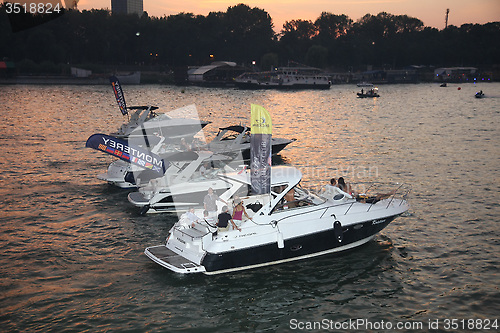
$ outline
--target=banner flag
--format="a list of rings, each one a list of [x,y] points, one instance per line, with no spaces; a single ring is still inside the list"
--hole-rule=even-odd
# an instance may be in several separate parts
[[[124,115],[128,114],[128,112],[122,88],[117,77],[112,75],[109,79],[113,89],[118,105],[122,114]]]
[[[86,147],[87,147],[99,150],[141,167],[145,169],[149,169],[158,173],[161,177],[165,172],[169,162],[165,162],[161,157],[147,150],[137,146],[130,145],[127,141],[103,134],[94,134],[89,137],[86,143]]]
[[[270,193],[271,181],[271,162],[272,148],[271,144],[272,134],[272,123],[270,115],[262,106],[251,104],[251,149],[250,154],[251,182],[252,192],[255,194],[261,194]]]

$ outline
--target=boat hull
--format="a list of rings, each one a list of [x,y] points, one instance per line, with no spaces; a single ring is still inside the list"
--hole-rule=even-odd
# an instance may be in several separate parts
[[[204,274],[211,275],[256,268],[310,258],[322,255],[341,252],[356,248],[368,242],[400,214],[379,219],[371,220],[340,228],[341,232],[336,228],[284,240],[283,247],[278,246],[277,242],[270,243],[248,248],[219,253],[213,253],[207,252],[199,265],[174,252],[165,245],[149,247],[145,250],[145,254],[156,263],[172,271],[183,274],[204,272]]]
[[[247,90],[271,89],[282,90],[309,90],[307,89],[316,90],[326,90],[330,89],[331,83],[324,83],[302,84],[299,83],[295,84],[283,84],[273,83],[241,82],[236,82],[236,86],[238,89]]]
[[[371,240],[374,236],[388,225],[393,220],[397,217],[397,215],[381,219],[368,221],[347,227],[343,227],[343,233],[342,241],[339,241],[334,229],[330,229],[325,231],[285,240],[283,248],[279,248],[276,242],[245,249],[223,253],[207,253],[204,258],[201,264],[204,268],[204,274],[216,274],[259,267],[308,258],[321,255],[348,250],[362,245]]]
[[[141,208],[141,214],[147,214],[171,212],[187,210],[187,208],[192,207],[198,208],[203,207],[203,200],[207,193],[209,188],[212,188],[217,195],[222,195],[230,186],[230,184],[220,181],[208,181],[195,184],[177,184],[168,189],[165,189],[164,192],[155,194],[152,198],[148,199],[142,192],[130,192],[127,197],[130,203],[137,207]]]
[[[360,98],[372,98],[381,97],[377,94],[367,94],[357,93],[357,96]]]

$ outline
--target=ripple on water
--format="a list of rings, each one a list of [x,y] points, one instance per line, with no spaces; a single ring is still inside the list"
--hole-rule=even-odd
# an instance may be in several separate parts
[[[103,184],[94,177],[104,171],[112,159],[83,147],[92,133],[109,133],[124,121],[107,86],[68,87],[64,86],[5,86],[0,95],[0,144],[2,151],[0,162],[0,248],[2,252],[0,309],[0,323],[5,331],[116,330],[147,331],[286,331],[292,318],[309,321],[326,319],[338,321],[360,318],[426,322],[438,318],[484,318],[496,316],[499,308],[498,251],[500,245],[498,232],[500,179],[497,142],[499,97],[475,101],[473,95],[478,86],[464,85],[460,91],[422,84],[381,86],[382,98],[374,100],[355,99],[356,86],[335,86],[328,91],[281,92],[158,86],[126,86],[127,100],[155,104],[165,111],[195,104],[201,119],[211,120],[204,134],[211,140],[219,128],[231,124],[249,122],[249,103],[261,104],[272,113],[275,136],[298,139],[282,152],[279,162],[299,167],[303,173],[305,185],[321,186],[331,177],[344,176],[355,185],[370,181],[412,183],[411,212],[398,218],[373,241],[351,252],[221,276],[178,276],[151,262],[143,253],[144,247],[162,243],[175,220],[174,216],[161,215],[142,217],[126,200],[127,192]],[[498,89],[497,83],[480,87],[485,91]]]

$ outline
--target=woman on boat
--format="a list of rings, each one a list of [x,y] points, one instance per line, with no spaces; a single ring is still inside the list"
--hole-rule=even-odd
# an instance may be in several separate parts
[[[243,205],[243,201],[241,199],[237,199],[236,204],[236,205],[233,210],[232,218],[235,223],[237,227],[240,227],[242,223],[243,218],[243,214],[247,217],[245,218],[252,220],[247,213]]]
[[[229,231],[229,223],[230,221],[234,229],[238,229],[241,233],[241,228],[238,227],[235,223],[228,211],[229,211],[228,207],[227,206],[223,206],[222,211],[218,216],[218,222],[217,224],[219,233],[220,232]]]
[[[350,185],[346,183],[343,177],[340,177],[338,180],[338,186],[342,191],[351,195],[352,195],[352,190]]]

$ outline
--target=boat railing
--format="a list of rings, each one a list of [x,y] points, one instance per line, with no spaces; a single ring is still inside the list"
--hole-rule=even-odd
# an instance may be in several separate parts
[[[354,204],[363,200],[370,201],[368,207],[366,211],[370,211],[373,206],[377,203],[383,200],[388,200],[385,209],[389,209],[389,208],[396,198],[403,199],[399,202],[399,206],[403,204],[407,199],[411,191],[411,187],[405,184],[398,184],[396,188],[390,192],[384,193],[378,193],[372,196],[369,196],[369,192],[374,192],[373,189],[378,187],[376,183],[371,183],[363,193],[361,198],[359,195],[356,200],[351,202],[348,207],[344,215],[347,215],[350,210]]]

